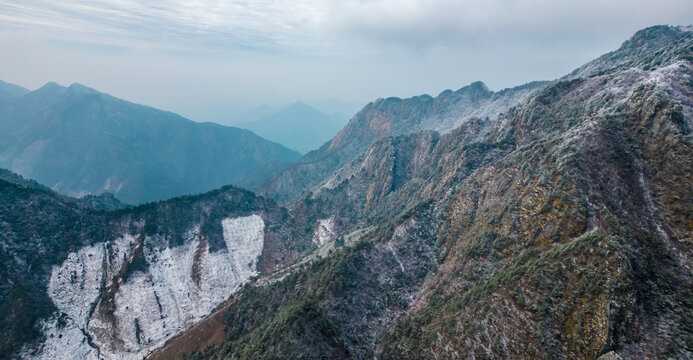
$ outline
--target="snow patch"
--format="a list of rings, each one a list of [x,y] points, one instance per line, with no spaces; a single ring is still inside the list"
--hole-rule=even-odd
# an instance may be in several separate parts
[[[333,215],[332,217],[325,219],[319,219],[317,227],[314,232],[312,242],[320,246],[325,244],[334,240],[336,236],[335,233],[335,219]]]
[[[103,243],[83,248],[76,253],[70,253],[60,267],[54,265],[48,285],[48,294],[60,312],[65,314],[79,327],[83,329],[87,323],[91,306],[99,298],[103,276],[104,246]]]
[[[248,217],[232,219],[226,219],[222,221],[223,233],[229,255],[235,265],[236,274],[241,278],[247,280],[249,277],[257,275],[257,260],[264,246],[264,223],[261,216],[253,215]]]

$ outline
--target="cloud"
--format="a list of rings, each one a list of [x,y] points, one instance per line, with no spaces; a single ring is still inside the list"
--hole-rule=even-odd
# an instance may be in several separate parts
[[[326,97],[364,103],[378,97],[435,94],[447,88],[457,88],[479,79],[495,90],[534,80],[557,78],[599,55],[616,48],[638,29],[657,24],[687,24],[693,19],[693,1],[685,0],[301,0],[0,0],[0,48],[6,49],[0,57],[0,79],[35,88],[50,80],[65,83],[79,82],[134,101],[185,113],[185,108],[199,108],[208,103],[234,104],[240,107],[268,103],[280,106],[292,101]]]
[[[334,32],[370,43],[402,46],[416,48],[440,45],[454,47],[461,46],[480,45],[490,41],[497,43],[521,42],[548,43],[582,39],[592,39],[596,36],[607,36],[615,30],[627,28],[631,31],[658,23],[687,24],[693,19],[693,2],[686,0],[583,0],[579,1],[567,0],[377,0],[371,1],[343,0],[334,3],[331,9],[330,20]]]
[[[295,46],[311,35],[308,30],[322,19],[321,9],[308,1],[299,0],[257,1],[248,0],[234,1],[189,1],[179,0],[149,1],[123,0],[97,1],[81,1],[67,0],[58,2],[42,0],[30,1],[0,1],[0,31],[22,31],[71,40],[97,39],[103,42],[122,43],[144,47],[167,48],[201,47],[206,48],[251,48]]]
[[[17,0],[0,0],[0,31],[28,31],[72,41],[99,42],[170,50],[191,49],[208,49],[261,51],[276,50],[315,53],[346,53],[352,50],[340,51],[340,46],[348,41],[374,46],[389,45],[415,49],[436,46],[458,47],[481,46],[489,42],[524,42],[547,43],[589,38],[627,27],[631,31],[657,23],[688,23],[693,16],[693,3],[689,0],[580,0],[270,0],[173,0],[153,1],[131,0],[66,0],[60,1],[36,0],[29,2]]]

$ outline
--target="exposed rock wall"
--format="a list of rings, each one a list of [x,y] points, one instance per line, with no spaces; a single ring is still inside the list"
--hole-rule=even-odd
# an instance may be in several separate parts
[[[317,150],[308,153],[296,164],[270,178],[258,189],[259,193],[273,198],[282,203],[288,203],[298,198],[305,192],[320,185],[337,171],[365,152],[374,143],[386,137],[409,134],[425,130],[433,130],[445,133],[450,132],[472,118],[488,118],[495,119],[500,114],[521,103],[535,93],[548,85],[548,82],[535,82],[496,92],[490,91],[482,82],[475,82],[456,91],[447,90],[435,97],[423,95],[405,99],[395,98],[379,99],[367,105],[330,141]]]
[[[379,140],[335,176],[292,205],[293,214],[314,213],[319,220],[332,215],[338,220],[333,231],[340,235],[364,234],[330,256],[266,286],[250,287],[237,295],[227,317],[227,341],[201,351],[191,358],[273,358],[264,343],[294,357],[410,359],[530,359],[667,358],[692,359],[693,289],[692,241],[693,184],[690,180],[693,161],[693,36],[688,29],[656,27],[636,34],[634,42],[610,56],[630,59],[613,65],[609,56],[596,73],[591,71],[555,82],[496,119],[470,119],[453,131],[442,135],[424,132]],[[432,239],[424,234],[435,234],[436,245],[442,247],[440,263],[427,259],[436,269],[412,268],[397,241],[404,233],[412,240],[410,248],[423,247]],[[417,284],[409,294],[383,285],[389,281]],[[413,213],[424,215],[421,230],[404,220]],[[375,270],[364,277],[353,269]],[[387,294],[387,301],[379,302],[374,294]],[[416,280],[403,278],[400,274],[416,276]]]
[[[90,359],[139,359],[163,344],[168,339],[198,322],[257,273],[257,261],[263,249],[264,223],[259,215],[222,219],[225,248],[210,254],[208,241],[200,234],[199,225],[186,231],[184,244],[176,247],[162,246],[168,243],[160,236],[146,237],[141,241],[129,234],[125,234],[112,242],[95,244],[70,253],[62,265],[54,267],[48,289],[49,294],[58,309],[59,316],[47,321],[44,326],[45,342],[39,351],[30,356],[41,359],[73,358]],[[126,264],[132,264],[135,256],[143,256],[148,266],[142,269],[131,270],[129,276],[123,276],[128,270]]]

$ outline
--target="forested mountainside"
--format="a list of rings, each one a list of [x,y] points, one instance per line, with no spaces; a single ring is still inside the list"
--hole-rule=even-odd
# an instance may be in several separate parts
[[[415,359],[454,358],[563,358],[567,359],[626,358],[693,358],[693,238],[693,183],[690,179],[693,166],[693,35],[689,28],[657,27],[641,31],[606,59],[620,58],[624,51],[639,56],[612,68],[592,63],[601,70],[555,82],[496,119],[471,119],[449,133],[424,132],[381,139],[322,186],[292,205],[292,213],[318,213],[330,226],[331,239],[322,246],[333,254],[304,266],[285,277],[241,289],[225,311],[225,340],[188,355],[186,359],[249,358],[349,358]]]
[[[57,359],[80,358],[124,358],[139,359],[171,337],[199,321],[253,276],[268,273],[291,263],[313,247],[311,240],[312,230],[296,226],[286,211],[270,201],[236,187],[225,187],[202,195],[182,197],[167,201],[112,211],[94,210],[45,188],[0,179],[0,310],[4,315],[0,321],[0,357]]]
[[[197,123],[175,114],[128,102],[77,84],[65,87],[50,82],[39,89],[0,101],[0,166],[37,181],[61,193],[72,196],[95,195],[108,191],[126,203],[136,204],[190,194],[200,193],[248,178],[250,173],[270,162],[292,162],[300,158],[299,153],[264,139],[246,130],[209,123]]]
[[[366,116],[368,105],[342,132],[362,119],[369,129],[391,129],[376,136],[365,130],[362,150],[330,153],[320,176],[303,196],[283,207],[266,198],[234,187],[116,211],[100,211],[77,205],[49,190],[0,180],[0,310],[4,312],[0,353],[6,357],[135,359],[146,355],[153,359],[262,359],[287,358],[474,359],[541,358],[566,359],[693,358],[693,181],[693,30],[689,27],[653,27],[638,32],[619,49],[592,62],[561,79],[539,85],[503,111],[475,109],[475,115],[460,115],[452,128],[440,128],[440,117],[415,116],[421,100],[380,100],[399,104],[397,112],[383,111],[388,116]],[[454,114],[455,103],[438,102],[437,114]],[[288,186],[274,197],[290,199],[297,194]],[[399,123],[410,124],[400,134],[392,130]],[[475,83],[466,92],[488,92]]]

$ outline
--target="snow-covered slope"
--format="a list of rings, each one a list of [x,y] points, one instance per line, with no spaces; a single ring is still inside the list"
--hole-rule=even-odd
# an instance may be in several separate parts
[[[169,247],[167,239],[162,236],[145,237],[142,241],[129,234],[124,234],[112,242],[92,245],[70,254],[61,266],[53,268],[48,291],[60,315],[44,322],[43,329],[46,340],[40,349],[27,349],[22,357],[45,359],[140,359],[175,335],[197,323],[242,286],[251,277],[257,275],[257,261],[263,249],[264,223],[260,215],[226,218],[221,221],[226,248],[210,253],[208,240],[201,234],[199,225],[187,230],[183,246]],[[132,264],[136,256],[143,256],[148,265],[142,269],[129,269],[123,264]]]

